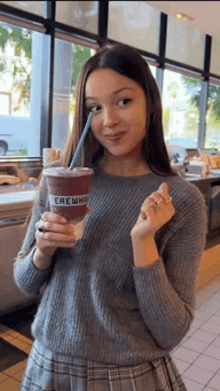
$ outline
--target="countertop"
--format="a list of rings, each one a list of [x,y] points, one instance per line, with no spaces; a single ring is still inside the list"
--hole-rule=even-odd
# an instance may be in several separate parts
[[[11,211],[20,208],[20,209],[27,208],[29,209],[32,206],[38,185],[38,182],[22,182],[15,185],[6,185],[0,186],[0,218],[2,218],[2,212],[6,212],[7,210]],[[183,179],[196,184],[207,182],[205,183],[219,181],[220,179],[220,170],[213,170],[213,173],[204,177],[186,175]]]
[[[7,220],[23,218],[27,216],[29,212],[32,207],[38,185],[35,181],[34,183],[30,182],[23,182],[15,185],[6,185],[0,186],[0,221]]]

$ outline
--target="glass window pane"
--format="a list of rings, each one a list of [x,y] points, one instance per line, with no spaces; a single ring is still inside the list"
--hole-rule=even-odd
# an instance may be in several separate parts
[[[26,29],[0,22],[0,35],[2,38],[0,42],[0,145],[0,156],[24,156],[35,157],[40,156],[40,131],[41,109],[41,79],[42,71],[41,67],[42,61],[43,34]]]
[[[218,85],[210,84],[209,87],[208,104],[208,108],[206,118],[206,129],[205,144],[205,148],[217,148],[220,152],[220,86]]]
[[[44,1],[0,1],[0,3],[3,3],[12,7],[20,9],[43,17],[44,15]]]
[[[159,17],[160,13],[149,5],[142,1],[109,1],[108,38],[116,41],[121,42],[140,49],[147,51],[151,53],[158,54]]]
[[[95,54],[95,50],[81,45],[75,44],[56,38],[55,41],[55,59],[54,82],[53,116],[52,147],[64,150],[69,134],[72,128],[75,110],[75,100],[76,86],[80,72],[84,64],[91,56]]]
[[[62,23],[84,30],[88,31],[95,34],[98,34],[98,1],[56,1],[56,21]]]
[[[197,67],[195,68],[203,69],[204,65],[205,35],[204,32],[199,30],[192,26],[183,23],[168,16],[167,38],[166,53],[166,57],[172,60],[192,66]]]
[[[162,99],[163,103],[163,120],[165,136],[165,140],[170,144],[175,145],[173,144],[179,145],[185,148],[197,148],[199,125],[199,105],[200,99],[201,83],[199,80],[189,77],[180,74],[169,70],[164,70],[164,78],[163,95]]]
[[[156,80],[156,66],[151,66],[153,65],[148,64],[153,75]]]
[[[211,61],[210,68],[210,72],[220,76],[220,39],[218,39],[214,37],[212,37],[211,55]]]

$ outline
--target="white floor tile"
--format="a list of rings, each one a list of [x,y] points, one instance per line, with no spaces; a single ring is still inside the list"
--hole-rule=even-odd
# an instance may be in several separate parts
[[[213,341],[212,345],[214,345],[220,347],[220,336],[219,336]]]
[[[192,326],[191,326],[188,332],[187,331],[187,335],[188,337],[193,335],[197,330],[197,329]]]
[[[183,376],[183,380],[187,389],[187,391],[202,391],[204,386],[204,385],[198,383],[184,377]]]
[[[180,360],[176,358],[172,357],[174,362],[175,363],[180,374],[181,375],[183,374],[190,365],[191,364],[184,361]]]
[[[210,345],[210,347],[209,345],[207,349],[204,349],[206,350],[202,353],[204,354],[212,357],[216,359],[220,360],[220,347],[214,346],[215,345]]]
[[[216,391],[212,388],[206,387],[201,391]]]
[[[207,303],[216,307],[220,307],[220,297],[219,293],[220,292],[216,293],[207,300]]]
[[[220,326],[220,316],[219,316],[213,315],[215,316],[210,317],[209,322],[215,324],[219,325]],[[219,328],[219,333],[220,331],[220,327]]]
[[[218,325],[211,323],[209,321],[205,323],[200,327],[200,329],[211,333],[216,334],[216,336],[218,336],[220,331],[220,329],[219,325]]]
[[[194,365],[201,368],[208,370],[214,373],[218,371],[220,368],[220,360],[218,360],[212,357],[202,354],[194,361],[193,365]]]
[[[216,335],[202,330],[200,329],[195,332],[194,331],[193,338],[204,342],[209,344],[216,339]]]
[[[195,317],[195,319],[200,319],[198,320],[206,321],[210,319],[210,318],[213,314],[213,312],[211,313],[207,313],[198,309],[196,312]],[[214,307],[209,307],[212,308]]]
[[[208,302],[208,305],[207,302],[205,303],[204,303],[195,311],[198,312],[203,312],[207,314],[210,314],[210,316],[217,313],[219,310],[220,312],[219,307],[213,306],[215,305],[210,306]]]
[[[185,348],[181,346],[172,353],[172,355],[173,357],[189,363],[192,363],[198,358],[199,354],[199,353],[194,351]]]
[[[199,340],[195,339],[192,337],[190,337],[181,345],[182,347],[190,349],[196,352],[201,353],[208,347],[208,343],[203,342]]]
[[[220,375],[215,375],[207,385],[209,387],[213,388],[215,390],[220,391]]]
[[[201,327],[202,327],[205,322],[204,320],[201,320],[197,318],[195,318],[192,323],[192,327],[197,329]]]
[[[192,365],[185,371],[184,376],[185,378],[189,378],[189,379],[202,384],[205,385],[208,383],[213,376],[213,372],[211,372],[205,369],[200,368],[194,365]]]

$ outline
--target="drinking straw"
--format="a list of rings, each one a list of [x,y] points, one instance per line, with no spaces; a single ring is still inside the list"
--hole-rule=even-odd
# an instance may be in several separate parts
[[[80,139],[76,150],[70,166],[69,169],[71,170],[75,167],[82,150],[85,138],[91,125],[92,120],[94,113],[90,112],[90,113],[87,120],[85,127],[83,131]]]

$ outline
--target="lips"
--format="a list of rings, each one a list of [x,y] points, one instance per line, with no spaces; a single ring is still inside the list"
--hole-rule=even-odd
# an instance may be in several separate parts
[[[111,135],[107,135],[104,137],[108,140],[113,141],[117,141],[121,139],[126,133],[127,132],[119,132]]]

